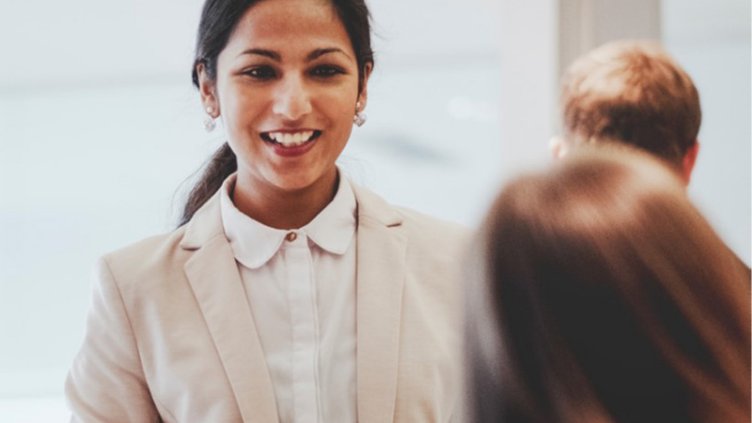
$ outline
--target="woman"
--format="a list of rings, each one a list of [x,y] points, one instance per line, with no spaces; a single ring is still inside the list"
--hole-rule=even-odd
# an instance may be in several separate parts
[[[222,119],[229,140],[212,159],[185,207],[184,225],[171,234],[154,237],[106,256],[99,263],[94,299],[83,346],[68,376],[66,391],[76,421],[265,422],[447,422],[456,411],[459,342],[458,313],[454,265],[465,234],[461,229],[412,212],[392,207],[373,194],[348,182],[334,164],[350,136],[353,122],[362,124],[369,76],[373,67],[368,12],[363,0],[207,0],[202,13],[193,77],[212,128],[214,119]]]
[[[677,175],[644,153],[604,148],[600,151],[583,152],[546,172],[523,177],[510,184],[496,200],[485,224],[484,282],[473,286],[469,298],[467,332],[471,421],[478,422],[746,422],[750,421],[750,314],[749,287],[732,254],[687,199]]]

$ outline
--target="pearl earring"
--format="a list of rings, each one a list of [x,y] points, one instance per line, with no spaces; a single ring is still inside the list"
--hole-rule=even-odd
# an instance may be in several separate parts
[[[206,111],[207,115],[204,120],[203,124],[206,131],[209,132],[213,131],[215,129],[216,125],[215,119],[213,115],[214,115],[214,108],[210,106],[206,108]]]
[[[365,123],[367,119],[367,115],[360,110],[361,108],[361,103],[357,101],[356,106],[356,112],[353,118],[353,123],[359,127],[363,126]]]

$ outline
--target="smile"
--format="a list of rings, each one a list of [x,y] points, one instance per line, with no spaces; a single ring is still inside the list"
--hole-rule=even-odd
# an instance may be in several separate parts
[[[301,131],[292,131],[294,132],[286,131],[285,132],[279,131],[260,132],[260,136],[264,141],[280,145],[284,147],[297,147],[312,141],[319,137],[321,135],[321,131],[315,130],[303,130]]]

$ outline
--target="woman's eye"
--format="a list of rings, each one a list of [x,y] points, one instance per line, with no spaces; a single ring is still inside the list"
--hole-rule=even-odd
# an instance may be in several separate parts
[[[345,72],[340,68],[335,66],[327,65],[321,65],[323,66],[318,66],[312,69],[311,73],[313,76],[326,78],[328,77],[332,77],[336,75],[342,74]]]
[[[266,66],[261,66],[259,67],[255,67],[242,72],[246,75],[256,79],[265,80],[274,78],[276,76],[276,72],[273,68]]]

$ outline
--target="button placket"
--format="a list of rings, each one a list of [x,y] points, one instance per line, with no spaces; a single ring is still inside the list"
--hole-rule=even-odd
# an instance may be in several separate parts
[[[290,306],[293,342],[292,361],[294,422],[317,422],[319,413],[316,370],[317,361],[316,357],[317,353],[316,328],[315,293],[313,292],[312,263],[305,234],[291,231],[284,237],[289,246],[284,250],[288,261],[288,298]]]

